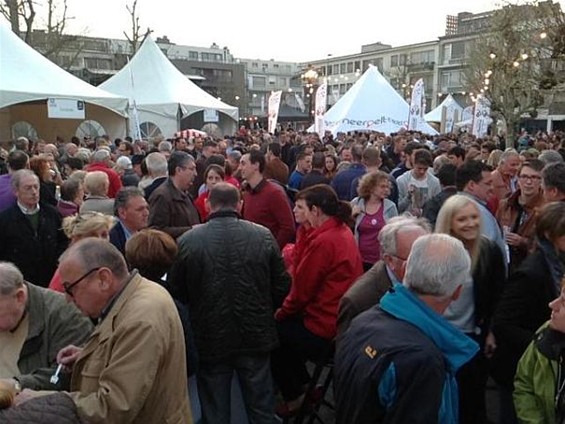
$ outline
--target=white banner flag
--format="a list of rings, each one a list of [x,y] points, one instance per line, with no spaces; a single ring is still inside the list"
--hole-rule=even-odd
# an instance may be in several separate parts
[[[417,130],[419,126],[419,122],[423,120],[425,108],[424,82],[422,78],[415,83],[412,91],[409,114],[408,123],[408,130]]]
[[[467,106],[463,111],[461,120],[464,121],[471,121],[473,118],[473,106]]]
[[[477,97],[473,117],[472,134],[479,138],[483,137],[487,134],[488,126],[492,120],[490,117],[490,101],[485,97],[482,94]]]
[[[282,90],[278,91],[272,92],[268,100],[268,133],[274,134],[277,125],[279,110],[281,99],[282,94]]]
[[[325,129],[324,122],[324,115],[326,111],[327,99],[327,83],[322,83],[318,88],[316,92],[315,105],[315,121],[314,119],[315,132],[319,134],[320,137],[323,137]]]
[[[136,104],[133,99],[130,107],[129,116],[130,135],[135,141],[142,140],[142,136],[141,132],[138,112]]]

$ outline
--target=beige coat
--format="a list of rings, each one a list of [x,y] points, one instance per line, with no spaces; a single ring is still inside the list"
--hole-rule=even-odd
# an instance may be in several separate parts
[[[111,308],[110,312],[96,328],[74,366],[71,383],[71,390],[80,415],[87,423],[124,424],[130,423],[145,424],[192,424],[187,387],[185,345],[182,327],[175,304],[165,289],[136,273]]]

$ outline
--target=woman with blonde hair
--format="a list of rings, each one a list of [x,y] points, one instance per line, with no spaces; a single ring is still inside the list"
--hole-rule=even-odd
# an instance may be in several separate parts
[[[473,423],[486,422],[485,392],[488,375],[488,365],[486,359],[492,355],[496,346],[494,337],[490,329],[492,317],[501,292],[505,277],[505,266],[503,252],[496,244],[481,235],[482,224],[479,208],[474,200],[464,195],[453,195],[442,205],[437,218],[435,232],[448,234],[460,240],[470,255],[472,265],[471,272],[459,298],[450,304],[443,316],[456,327],[480,344],[481,349],[477,355],[458,372],[457,377],[459,387],[460,407],[459,411],[460,423]]]
[[[109,240],[109,233],[116,220],[111,216],[96,212],[86,212],[64,218],[62,224],[62,228],[65,234],[70,239],[69,247],[78,241],[88,237],[94,237]],[[65,292],[58,269],[54,273],[48,288],[59,292]]]

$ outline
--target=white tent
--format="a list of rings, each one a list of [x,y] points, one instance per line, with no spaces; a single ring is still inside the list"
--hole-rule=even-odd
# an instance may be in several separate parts
[[[149,122],[157,126],[165,136],[171,136],[180,129],[179,120],[179,110],[183,117],[208,109],[217,110],[233,120],[232,124],[234,131],[238,118],[238,109],[222,102],[206,92],[193,83],[174,66],[163,53],[151,37],[148,37],[130,62],[115,75],[99,86],[105,90],[127,97],[131,103],[135,102],[138,112],[140,125]]]
[[[461,120],[461,118],[463,109],[456,101],[450,93],[443,101],[440,105],[425,115],[424,118],[427,122],[441,122],[442,118],[442,111],[445,106],[446,110],[453,109],[458,111],[458,115]]]
[[[324,116],[324,127],[335,135],[339,132],[360,131],[377,131],[389,134],[407,128],[407,122],[409,114],[409,105],[396,91],[380,73],[376,67],[370,66],[359,79],[337,102]],[[419,124],[418,130],[428,134],[434,135],[438,132],[422,120]]]
[[[11,139],[10,129],[14,123],[24,120],[32,125],[41,137],[52,138],[59,135],[69,139],[75,132],[81,120],[71,119],[47,119],[47,98],[81,100],[87,103],[85,113],[86,119],[96,120],[102,124],[109,135],[118,136],[123,135],[126,126],[125,117],[127,106],[127,98],[108,93],[85,82],[67,72],[40,54],[16,35],[5,24],[0,24],[0,128],[2,128],[0,139]]]

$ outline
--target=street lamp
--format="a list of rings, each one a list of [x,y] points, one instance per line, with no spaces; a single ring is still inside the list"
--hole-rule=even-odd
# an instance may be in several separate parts
[[[311,119],[314,115],[314,104],[315,92],[317,87],[318,79],[318,72],[310,64],[307,70],[301,76],[304,86],[305,97],[309,99],[308,103],[309,117]]]

